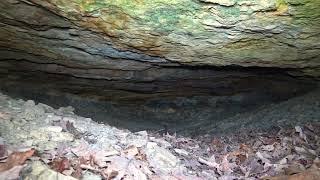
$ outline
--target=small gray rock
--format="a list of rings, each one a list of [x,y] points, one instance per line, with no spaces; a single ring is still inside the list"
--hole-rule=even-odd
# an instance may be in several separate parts
[[[158,173],[166,174],[172,171],[178,165],[179,161],[173,154],[166,149],[158,146],[156,143],[151,142],[147,143],[147,144],[145,152],[147,156],[147,158],[151,166],[154,167],[154,170],[160,172]]]

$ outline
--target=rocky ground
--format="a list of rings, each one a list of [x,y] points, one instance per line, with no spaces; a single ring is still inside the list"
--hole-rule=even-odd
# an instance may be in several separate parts
[[[99,124],[88,118],[77,116],[73,111],[73,107],[64,107],[56,109],[44,104],[35,104],[33,100],[26,101],[13,99],[0,93],[0,179],[39,179],[46,180],[57,179],[61,180],[68,179],[135,179],[139,180],[148,179],[274,179],[320,179],[320,124],[314,122],[300,126],[296,126],[292,129],[278,127],[268,132],[261,133],[245,131],[240,134],[230,134],[224,137],[205,135],[194,138],[184,137],[173,134],[142,131],[133,133],[127,130],[122,130],[103,124]]]
[[[293,127],[297,125],[303,125],[306,123],[314,123],[319,122],[320,112],[320,90],[319,88],[307,93],[296,97],[290,98],[287,100],[279,102],[267,103],[257,108],[252,111],[248,111],[243,113],[238,113],[233,116],[217,122],[212,122],[206,125],[203,124],[202,127],[206,132],[220,134],[228,132],[235,132],[236,129],[239,132],[250,130],[264,129],[266,130],[271,129],[279,125],[286,127]]]

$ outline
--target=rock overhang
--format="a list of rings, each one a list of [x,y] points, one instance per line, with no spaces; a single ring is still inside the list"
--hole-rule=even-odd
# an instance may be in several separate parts
[[[181,0],[169,1],[165,0],[149,1],[130,1],[120,0],[116,1],[98,0],[76,0],[70,1],[62,0],[58,1],[54,0],[41,1],[37,0],[31,0],[30,2],[55,13],[80,27],[102,34],[104,42],[112,43],[110,49],[104,47],[100,51],[112,56],[112,51],[118,51],[120,58],[148,61],[164,62],[168,61],[192,65],[203,64],[217,66],[233,65],[248,66],[276,67],[310,69],[319,67],[319,43],[320,15],[318,11],[320,3],[316,1],[306,0],[275,0],[245,1],[241,0],[213,1],[201,1]]]
[[[94,91],[94,89],[130,92],[131,96],[157,94],[164,94],[177,91],[194,93],[196,91],[210,93],[214,95],[229,94],[250,90],[259,90],[290,81],[295,85],[300,84],[291,77],[319,77],[320,58],[319,45],[320,15],[317,10],[320,5],[319,1],[303,0],[261,0],[257,1],[229,0],[203,0],[199,1],[183,0],[129,1],[119,0],[115,1],[99,0],[43,0],[5,0],[0,2],[1,12],[0,40],[1,66],[0,70],[5,80],[23,80],[26,76],[33,82],[54,82],[51,87],[56,85],[64,90],[68,89],[61,82],[69,83],[71,91],[78,92],[84,88],[83,92]]]

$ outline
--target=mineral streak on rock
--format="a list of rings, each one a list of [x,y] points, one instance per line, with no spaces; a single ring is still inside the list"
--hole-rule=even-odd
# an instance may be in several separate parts
[[[319,41],[320,37],[320,1],[308,0],[199,0],[156,0],[152,1],[138,0],[133,1],[121,0],[110,1],[106,0],[4,0],[0,2],[0,16],[1,20],[0,33],[1,59],[22,59],[75,66],[85,66],[126,70],[146,69],[150,66],[149,62],[162,65],[176,63],[195,66],[200,65],[226,66],[231,65],[268,67],[295,68],[302,70],[307,74],[315,76],[320,75],[313,69],[319,69],[320,63]],[[17,51],[18,55],[14,57],[8,57],[8,53],[15,54]]]

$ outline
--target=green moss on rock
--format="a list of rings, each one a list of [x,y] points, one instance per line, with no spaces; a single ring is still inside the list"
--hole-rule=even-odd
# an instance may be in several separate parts
[[[302,53],[311,48],[319,49],[320,15],[320,0],[232,0],[227,6],[217,1],[183,0],[80,0],[48,0],[59,13],[87,28],[103,32],[112,38],[120,48],[132,48],[150,55],[160,56],[170,61],[177,61],[181,63],[220,65],[234,64],[240,65],[293,67],[320,66],[320,52]]]

